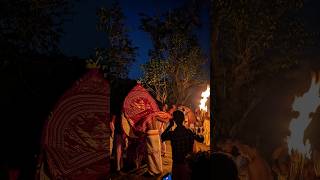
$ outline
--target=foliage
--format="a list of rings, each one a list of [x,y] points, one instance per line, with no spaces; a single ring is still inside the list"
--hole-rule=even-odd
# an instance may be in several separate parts
[[[146,32],[150,34],[153,44],[153,49],[151,49],[149,53],[150,61],[143,67],[144,73],[143,81],[157,93],[156,96],[161,102],[165,102],[165,98],[171,95],[170,99],[171,103],[182,104],[186,104],[192,94],[192,89],[200,85],[204,82],[203,65],[206,60],[198,43],[194,31],[199,23],[197,13],[197,9],[188,7],[183,7],[164,14],[160,17],[149,17],[142,14],[141,22],[142,22],[141,28]]]
[[[167,73],[169,66],[168,61],[164,60],[150,60],[149,62],[143,65],[142,66],[144,74],[144,77],[142,81],[143,85],[152,93],[157,100],[163,104],[165,104],[168,96],[168,85],[169,87],[168,80],[168,73]]]
[[[30,1],[22,0],[5,0],[0,2],[0,35],[1,57],[6,57],[24,53],[48,53],[57,51],[60,37],[62,34],[62,25],[65,21],[67,16],[70,12],[72,1],[62,0],[58,1],[50,0],[34,0]]]
[[[106,34],[107,48],[96,48],[96,55],[90,60],[101,66],[108,78],[127,78],[130,65],[135,61],[136,52],[137,48],[133,46],[131,41],[128,36],[128,31],[124,25],[124,20],[125,18],[119,4],[115,3],[110,7],[106,8],[101,8],[97,11],[97,15],[99,19],[97,26],[97,31],[102,32]]]
[[[289,69],[298,63],[298,57],[307,45],[309,45],[312,34],[306,32],[303,24],[299,19],[297,15],[303,4],[303,0],[293,0],[295,1],[284,0],[256,1],[252,0],[230,1],[217,0],[213,2],[213,14],[212,49],[213,66],[214,72],[213,81],[216,86],[215,90],[217,94],[216,115],[218,115],[219,123],[217,128],[232,136],[239,135],[249,115],[261,101],[268,89],[266,83],[262,84],[270,78],[274,78],[277,73]]]

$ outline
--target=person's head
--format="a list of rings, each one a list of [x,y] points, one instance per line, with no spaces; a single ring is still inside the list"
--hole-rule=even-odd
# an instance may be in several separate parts
[[[184,117],[184,113],[182,111],[178,110],[177,110],[173,112],[173,117],[174,121],[177,125],[178,126],[182,126],[183,125]]]
[[[203,179],[208,179],[208,177],[210,177],[211,168],[210,164],[211,162],[210,160],[211,156],[209,152],[203,152],[199,151],[201,152],[193,153],[187,157],[187,162],[190,164],[188,164],[191,169],[192,173],[191,174],[191,178],[192,180]]]
[[[238,180],[238,172],[237,167],[233,160],[229,157],[226,155],[222,153],[213,153],[212,157],[213,167],[213,174],[214,178],[212,179],[223,180]]]

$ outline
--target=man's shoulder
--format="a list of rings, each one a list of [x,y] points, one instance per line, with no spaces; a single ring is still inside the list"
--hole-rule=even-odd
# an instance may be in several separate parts
[[[190,129],[186,128],[187,133],[191,135],[193,135],[193,131]]]
[[[187,135],[185,136],[188,137],[193,137],[194,134],[193,131],[185,127],[183,127],[183,134]]]

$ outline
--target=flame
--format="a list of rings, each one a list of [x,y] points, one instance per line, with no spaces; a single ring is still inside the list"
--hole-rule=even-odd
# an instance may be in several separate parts
[[[202,110],[206,112],[207,112],[207,106],[206,104],[207,100],[210,95],[210,87],[208,84],[207,87],[206,91],[202,92],[201,97],[203,98],[200,100],[200,104],[199,106],[200,110]]]
[[[311,84],[309,90],[301,96],[299,97],[295,97],[294,102],[292,106],[293,110],[299,112],[299,116],[291,121],[289,127],[291,134],[287,139],[289,154],[291,154],[291,151],[296,151],[304,155],[309,158],[310,158],[311,152],[311,146],[309,141],[308,138],[304,144],[304,132],[305,130],[308,126],[312,119],[310,116],[311,113],[315,112],[318,107],[320,103],[320,99],[319,94],[320,83],[317,80],[317,75],[313,75]]]

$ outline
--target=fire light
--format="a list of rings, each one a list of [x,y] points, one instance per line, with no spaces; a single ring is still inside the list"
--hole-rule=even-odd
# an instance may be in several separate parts
[[[208,98],[210,95],[210,87],[208,84],[207,87],[206,91],[202,92],[201,97],[203,98],[200,100],[200,104],[199,106],[200,110],[202,110],[206,112],[207,112],[208,109],[207,108],[206,101],[207,103]]]

